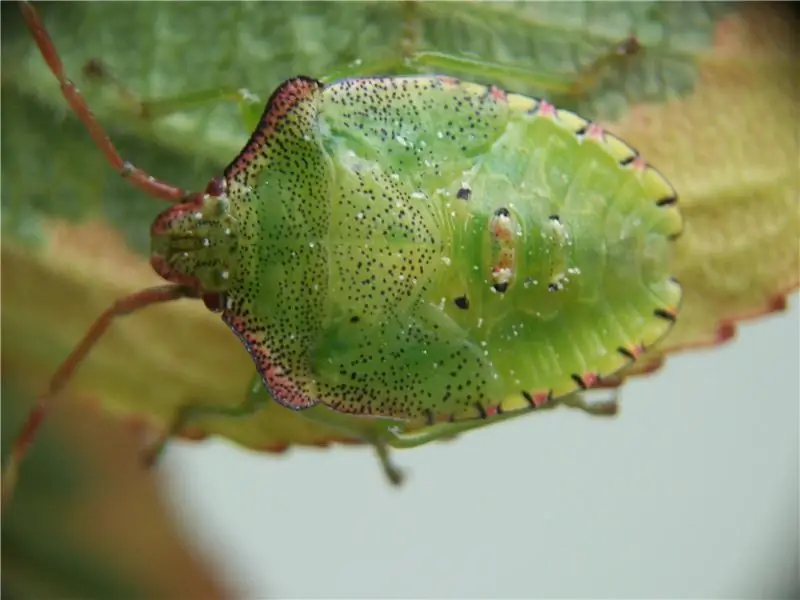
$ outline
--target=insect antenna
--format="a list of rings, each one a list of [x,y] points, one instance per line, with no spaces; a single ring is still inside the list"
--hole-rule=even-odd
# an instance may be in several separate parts
[[[135,186],[152,197],[175,203],[184,199],[186,194],[182,189],[157,179],[123,159],[105,131],[90,110],[85,100],[72,81],[66,77],[61,59],[35,8],[28,2],[22,2],[20,6],[22,14],[34,38],[45,61],[59,82],[64,97],[74,112],[84,125],[91,136],[95,144],[101,151],[110,165],[124,178],[128,179]]]

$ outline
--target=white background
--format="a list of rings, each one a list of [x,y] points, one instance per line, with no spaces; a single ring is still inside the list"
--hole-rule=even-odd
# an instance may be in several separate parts
[[[223,442],[172,445],[164,463],[165,482],[186,537],[245,598],[528,597],[786,597],[798,567],[798,332],[800,316],[795,295],[790,312],[740,326],[737,340],[721,348],[673,356],[659,374],[631,382],[623,388],[621,415],[615,420],[597,420],[566,409],[531,416],[473,433],[457,441],[397,452],[394,457],[410,476],[400,491],[387,485],[371,451],[365,448],[295,449],[277,458],[244,451]]]

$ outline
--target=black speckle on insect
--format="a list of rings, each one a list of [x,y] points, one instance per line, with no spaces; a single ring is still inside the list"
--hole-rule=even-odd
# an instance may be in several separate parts
[[[469,301],[466,295],[455,297],[454,302],[459,309],[466,310],[469,308]]]
[[[635,355],[628,349],[624,347],[621,346],[617,348],[617,352],[623,356],[624,356],[632,361],[636,359]]]
[[[500,207],[494,212],[495,216],[509,218],[510,214],[509,210],[505,207]]]
[[[461,186],[457,192],[456,197],[461,200],[468,201],[471,196],[471,189],[467,186]]]
[[[622,166],[628,166],[631,164],[637,159],[639,155],[635,153],[623,159],[618,163]]]
[[[572,374],[571,377],[572,379],[577,385],[581,390],[586,390],[588,387],[586,383],[582,377],[578,374]]]
[[[508,290],[509,284],[508,282],[500,282],[492,284],[492,288],[493,290],[498,293],[504,293]]]
[[[561,290],[562,288],[563,290],[563,285],[560,284],[560,282],[552,282],[548,284],[548,291],[552,292],[556,292]]]
[[[656,206],[661,207],[671,206],[677,203],[677,197],[675,194],[662,198],[656,201]]]
[[[356,323],[360,320],[358,316],[353,316],[350,318],[350,322],[352,323]]]
[[[662,309],[657,309],[653,311],[655,316],[668,321],[673,322],[676,320],[675,314],[666,310]]]
[[[561,222],[560,218],[558,214],[551,214],[548,218],[550,219],[548,220],[554,221],[559,223]]]

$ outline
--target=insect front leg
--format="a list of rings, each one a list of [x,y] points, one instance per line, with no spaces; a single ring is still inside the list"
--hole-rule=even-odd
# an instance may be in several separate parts
[[[398,486],[403,483],[405,476],[402,469],[393,464],[391,460],[389,449],[386,443],[379,441],[373,444],[385,475],[392,485]]]
[[[515,80],[526,86],[539,89],[552,96],[572,98],[580,98],[592,91],[602,80],[605,75],[641,52],[642,48],[637,39],[632,35],[615,44],[593,61],[572,74],[559,73],[503,63],[433,51],[420,51],[410,54],[404,61],[405,68],[419,72],[424,71],[442,74],[457,73],[463,77],[473,77],[479,80]]]
[[[256,128],[264,109],[264,103],[259,96],[245,88],[217,87],[187,92],[161,98],[143,99],[121,82],[112,72],[110,68],[98,59],[90,59],[83,69],[85,75],[100,84],[114,88],[119,97],[122,107],[136,117],[145,120],[155,120],[172,114],[234,101],[239,107],[244,126],[248,132]]]
[[[143,464],[147,467],[153,467],[162,455],[170,438],[176,436],[183,429],[194,421],[204,418],[223,417],[239,419],[248,418],[264,408],[271,399],[264,389],[260,376],[256,385],[251,386],[242,403],[230,405],[216,405],[193,402],[181,406],[169,424],[155,441],[147,445],[141,456]]]

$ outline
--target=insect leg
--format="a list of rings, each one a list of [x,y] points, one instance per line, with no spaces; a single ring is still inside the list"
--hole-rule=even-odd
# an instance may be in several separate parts
[[[34,439],[37,432],[53,406],[53,402],[68,383],[78,368],[97,342],[108,329],[116,318],[129,314],[149,306],[194,296],[194,292],[187,287],[176,285],[164,285],[138,291],[117,301],[105,311],[95,321],[79,343],[62,363],[50,380],[46,392],[38,399],[13,443],[11,451],[2,473],[2,501],[4,505],[10,498],[15,486],[20,463]]]
[[[580,69],[577,73],[569,74],[558,72],[548,72],[515,65],[433,51],[421,51],[413,53],[405,59],[406,66],[417,72],[422,71],[444,73],[456,73],[485,80],[514,79],[525,85],[540,89],[552,95],[575,97],[580,97],[585,95],[598,85],[604,74],[618,65],[623,63],[641,50],[641,46],[634,36],[630,36],[624,40],[616,44],[590,64]]]
[[[493,416],[488,419],[475,419],[436,424],[410,431],[388,430],[388,445],[394,448],[411,448],[427,444],[434,441],[441,441],[449,439],[471,430],[530,414],[531,410],[520,410]],[[536,411],[550,410],[563,406],[584,411],[589,415],[606,417],[615,416],[618,411],[618,390],[613,390],[608,398],[600,401],[588,402],[582,394],[575,393],[547,403],[539,407]]]
[[[110,139],[87,105],[85,100],[71,80],[67,78],[59,55],[37,12],[29,2],[23,2],[19,7],[46,63],[58,81],[63,95],[76,115],[82,122],[98,148],[103,154],[110,165],[123,177],[131,181],[131,183],[152,197],[172,202],[180,202],[187,194],[179,188],[154,178],[144,171],[123,159]]]
[[[84,67],[84,74],[102,85],[113,87],[119,96],[125,109],[138,118],[145,120],[155,120],[172,114],[206,106],[230,102],[238,103],[247,132],[256,128],[264,109],[264,102],[255,94],[244,88],[218,87],[182,93],[167,97],[150,99],[141,99],[121,82],[102,61],[93,58]]]
[[[253,389],[246,396],[244,402],[233,405],[215,405],[199,403],[189,403],[180,407],[171,422],[154,442],[148,445],[142,453],[142,462],[147,467],[152,467],[159,459],[163,453],[170,438],[177,435],[182,429],[193,421],[206,417],[216,417],[245,418],[253,415],[265,406],[271,399],[263,390]]]
[[[605,74],[613,72],[614,68],[625,64],[632,57],[640,53],[643,49],[637,38],[633,34],[616,44],[589,64],[579,70],[567,92],[571,96],[583,96],[592,91],[602,80]]]
[[[402,470],[392,463],[388,446],[382,442],[377,442],[373,444],[375,449],[383,470],[392,485],[398,486],[402,484],[404,479],[404,474]]]

